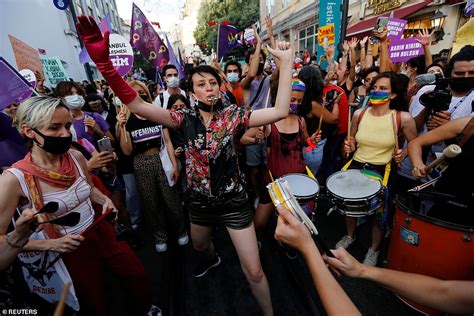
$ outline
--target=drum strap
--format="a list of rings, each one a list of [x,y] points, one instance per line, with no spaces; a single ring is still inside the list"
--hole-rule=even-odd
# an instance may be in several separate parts
[[[461,133],[457,138],[457,142],[460,147],[461,147],[471,138],[474,133],[474,118],[471,118],[470,120]]]
[[[385,165],[385,173],[384,171],[383,179],[381,179],[378,177],[372,177],[366,174],[363,174],[375,180],[380,181],[383,186],[383,187],[387,187],[388,182],[391,170],[391,164],[390,162]],[[351,164],[353,160],[353,158],[346,163],[341,170],[344,171],[348,169]]]

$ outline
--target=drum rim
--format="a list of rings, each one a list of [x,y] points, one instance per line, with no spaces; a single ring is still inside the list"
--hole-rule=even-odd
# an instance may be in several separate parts
[[[421,214],[417,212],[410,210],[411,209],[400,200],[400,194],[397,194],[395,200],[396,206],[400,208],[400,210],[407,214],[416,218],[421,219],[429,223],[435,224],[435,225],[447,228],[453,229],[464,232],[474,233],[474,226],[471,227],[455,223],[445,221]]]
[[[302,176],[306,177],[313,181],[317,184],[318,190],[314,194],[306,196],[302,196],[294,194],[295,198],[304,199],[311,199],[319,195],[319,194],[321,187],[319,184],[319,182],[315,179],[306,174],[302,173],[288,173],[290,174],[286,174],[280,177],[283,180],[288,181],[285,177],[293,175]]]
[[[329,189],[328,182],[331,178],[337,174],[349,171],[350,170],[362,170],[360,169],[349,169],[347,170],[342,170],[334,173],[326,179],[326,189],[328,193],[334,196],[344,200],[347,201],[359,201],[367,199],[370,199],[378,195],[384,188],[384,187],[379,181],[373,180],[376,181],[380,186],[380,187],[378,191],[370,195],[364,197],[358,198],[345,198],[335,193],[334,193]]]

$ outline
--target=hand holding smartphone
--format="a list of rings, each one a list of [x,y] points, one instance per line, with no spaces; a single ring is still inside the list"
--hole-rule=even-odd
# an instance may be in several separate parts
[[[104,138],[98,140],[98,146],[99,152],[108,151],[112,152],[113,150],[113,149],[110,138],[106,137],[102,137]]]

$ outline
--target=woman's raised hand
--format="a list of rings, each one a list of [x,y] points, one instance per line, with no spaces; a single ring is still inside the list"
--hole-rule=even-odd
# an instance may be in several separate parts
[[[78,32],[80,37],[84,44],[92,60],[96,63],[105,63],[109,61],[109,38],[110,32],[106,31],[103,36],[94,18],[87,16],[78,16],[78,23],[76,23],[76,28]]]
[[[285,63],[290,62],[288,63],[292,64],[294,57],[294,50],[290,43],[289,42],[281,41],[276,41],[276,49],[272,49],[271,47],[267,46],[268,51],[274,56],[274,57],[279,59],[281,63]]]

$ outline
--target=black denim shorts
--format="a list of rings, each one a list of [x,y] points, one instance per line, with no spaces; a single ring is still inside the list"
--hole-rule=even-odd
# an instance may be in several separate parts
[[[200,194],[189,192],[186,197],[186,205],[190,212],[190,221],[194,224],[204,226],[214,226],[222,222],[228,228],[237,230],[246,228],[250,226],[253,220],[254,213],[244,189],[243,191],[228,194],[218,197],[211,197]]]

